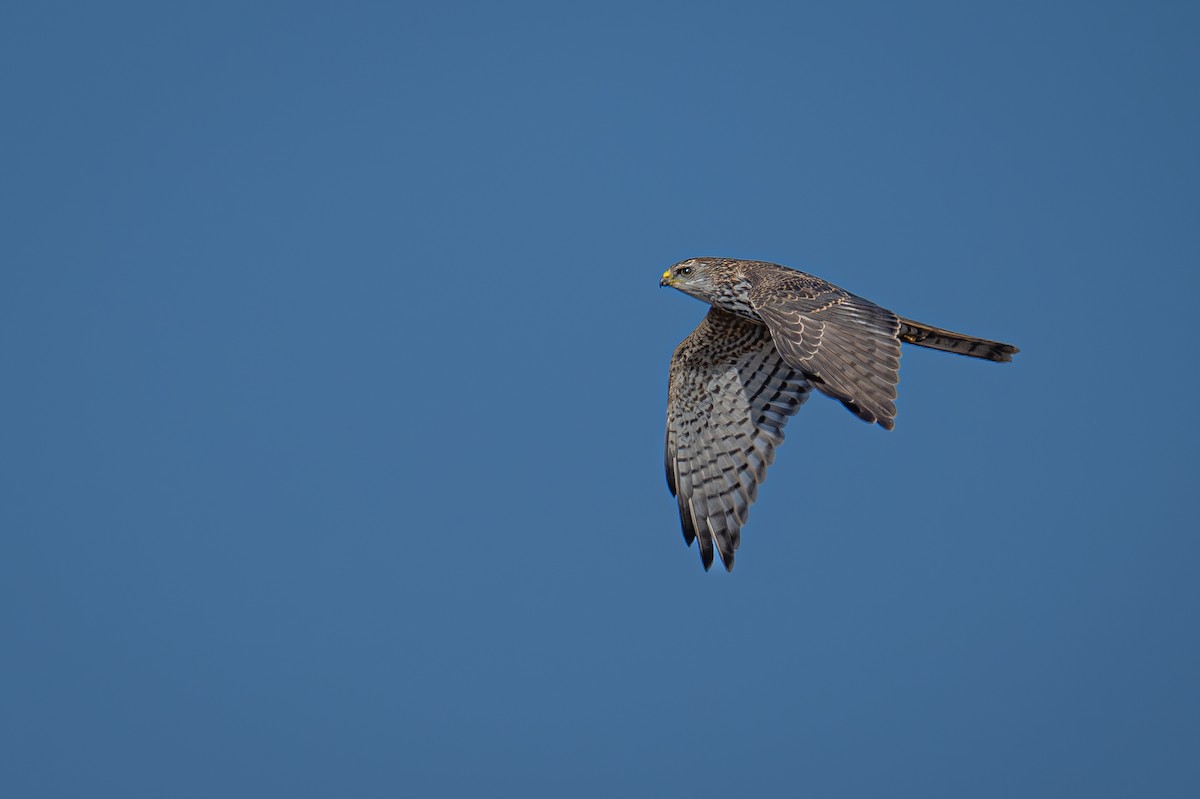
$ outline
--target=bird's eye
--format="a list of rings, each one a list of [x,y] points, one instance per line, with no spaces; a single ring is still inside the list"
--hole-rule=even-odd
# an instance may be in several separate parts
[[[683,267],[678,270],[677,274],[684,276],[689,276],[692,272],[692,267]]]

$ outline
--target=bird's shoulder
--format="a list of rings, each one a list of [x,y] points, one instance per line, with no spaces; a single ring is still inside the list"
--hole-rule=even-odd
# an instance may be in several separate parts
[[[750,262],[745,273],[750,284],[750,296],[755,305],[781,302],[814,301],[824,298],[848,296],[848,292],[824,279],[811,274],[780,265],[766,262]]]

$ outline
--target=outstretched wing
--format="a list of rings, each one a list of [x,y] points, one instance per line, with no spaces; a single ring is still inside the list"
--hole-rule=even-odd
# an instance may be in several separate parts
[[[900,355],[899,318],[891,312],[813,276],[789,270],[760,276],[750,288],[750,303],[769,328],[776,347],[788,365],[802,372],[817,390],[840,401],[859,418],[890,430],[894,426],[896,389]]]
[[[732,569],[741,529],[783,436],[784,425],[808,397],[810,389],[803,375],[783,362],[767,327],[713,307],[702,322],[676,349],[670,367],[666,445],[666,474],[671,492],[677,496],[684,536],[689,545],[697,538],[705,570],[714,562],[714,544],[727,570]]]

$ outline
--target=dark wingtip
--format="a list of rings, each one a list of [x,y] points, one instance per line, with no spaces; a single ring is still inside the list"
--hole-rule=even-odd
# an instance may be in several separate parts
[[[690,546],[697,536],[685,499],[682,497],[678,497],[679,517],[680,515],[682,533],[686,543]]]
[[[718,553],[727,573],[732,571],[737,540],[740,538],[740,529],[729,530],[729,536],[722,536],[718,544],[719,549]]]

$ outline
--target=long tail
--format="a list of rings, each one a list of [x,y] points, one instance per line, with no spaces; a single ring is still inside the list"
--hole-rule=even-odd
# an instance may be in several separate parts
[[[1000,362],[1011,362],[1013,354],[1020,352],[1017,347],[1007,344],[973,337],[934,327],[900,317],[900,328],[898,336],[901,341],[933,349]]]

